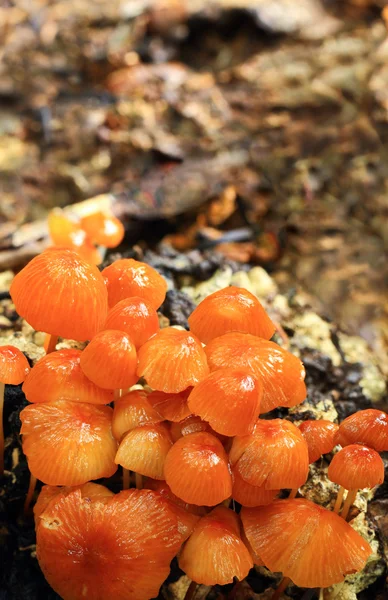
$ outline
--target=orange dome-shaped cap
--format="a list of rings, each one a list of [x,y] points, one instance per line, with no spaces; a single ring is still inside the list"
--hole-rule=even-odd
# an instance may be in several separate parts
[[[165,298],[167,289],[167,284],[163,277],[154,269],[145,263],[130,259],[119,259],[104,269],[102,273],[106,280],[110,308],[122,300],[126,298],[137,296],[149,301],[152,306],[156,309],[162,304]]]
[[[143,390],[135,390],[128,393],[115,401],[114,405],[112,425],[112,431],[114,436],[118,441],[126,433],[136,428],[144,425],[158,423],[164,420],[162,416],[154,409],[148,400],[147,395]]]
[[[198,415],[209,423],[215,431],[228,436],[245,435],[252,432],[260,411],[260,402],[262,395],[262,384],[245,369],[232,369],[226,368],[215,371],[209,375],[193,388],[188,400],[188,404],[191,412]]]
[[[213,339],[229,332],[237,332],[248,333],[269,340],[275,332],[275,326],[256,297],[245,289],[231,286],[212,293],[201,302],[188,319],[191,331],[203,342],[207,344]]]
[[[65,600],[129,600],[148,600],[158,595],[159,588],[169,573],[169,563],[177,552],[182,540],[176,518],[163,498],[153,491],[131,489],[121,493],[104,502],[83,497],[79,489],[66,495],[61,493],[40,516],[40,523],[37,529],[37,555],[40,566],[51,587]]]
[[[83,498],[87,498],[90,500],[94,500],[107,501],[107,499],[113,497],[114,493],[104,486],[92,482],[88,482],[80,486],[68,487],[64,487],[44,485],[41,490],[36,503],[33,508],[34,517],[36,526],[38,526],[40,516],[46,509],[49,506],[50,502],[60,494],[67,495],[77,489],[79,489]]]
[[[191,434],[180,439],[173,445],[166,458],[164,472],[166,481],[173,493],[186,502],[191,504],[213,506],[230,497],[232,492],[232,481],[227,456],[221,443],[217,438],[206,432],[200,432]]]
[[[248,334],[238,333],[229,333],[211,341],[205,349],[211,371],[225,367],[232,368],[245,368],[251,371],[251,374],[261,381],[263,385],[263,395],[261,403],[261,414],[280,406],[292,407],[302,402],[306,396],[306,388],[304,383],[305,371],[302,363],[299,359],[276,344]]]
[[[331,452],[335,445],[334,439],[335,435],[338,430],[338,425],[328,420],[308,420],[303,422],[298,426],[308,446],[309,456],[309,462],[312,463],[316,461],[324,454]]]
[[[185,545],[179,557],[179,565],[189,578],[198,583],[210,586],[218,584],[223,585],[233,582],[234,577],[243,580],[254,565],[250,554],[240,537],[238,516],[228,508],[222,507],[217,507],[201,519],[196,525],[193,533]]]
[[[230,454],[230,460],[243,479],[252,485],[263,486],[268,490],[278,490],[282,488],[297,488],[304,484],[308,475],[308,446],[298,428],[290,422],[283,419],[265,420],[259,419],[252,434],[234,438]]]
[[[84,260],[74,251],[67,249],[51,248],[34,258],[17,274],[12,283],[10,291],[17,311],[34,329],[58,336],[83,341],[90,339],[102,328],[106,320],[107,312],[107,292],[102,275],[97,268]]]
[[[81,369],[80,364],[81,351],[76,349],[65,349],[50,353],[38,361],[27,377],[23,385],[23,390],[28,401],[33,403],[48,402],[59,400],[64,400],[97,404],[107,404],[113,401],[113,390],[106,390],[97,386],[88,379]]]
[[[96,335],[82,353],[80,361],[81,368],[88,379],[100,387],[106,389],[121,389],[128,388],[135,384],[138,380],[136,373],[137,361],[136,349],[128,335],[124,332],[113,330],[104,330]]]
[[[23,409],[20,416],[22,422],[23,450],[27,457],[29,469],[36,478],[50,485],[78,485],[94,479],[111,476],[117,469],[114,459],[117,445],[111,433],[112,408],[77,402],[57,401],[56,402],[33,404]]]
[[[241,515],[245,533],[255,553],[259,555],[267,568],[274,572],[282,572],[284,577],[288,577],[299,587],[326,587],[342,582],[347,574],[361,571],[372,551],[368,543],[343,519],[336,514],[316,504],[304,499],[275,500],[271,505],[255,508],[242,508]]]
[[[48,227],[50,236],[52,241],[55,246],[69,248],[73,246],[78,247],[83,245],[86,240],[86,232],[81,227],[79,221],[72,217],[67,215],[59,208],[55,208],[48,214]]]
[[[135,428],[129,432],[121,442],[116,455],[115,461],[126,469],[154,479],[164,479],[164,468],[166,457],[173,444],[168,428],[163,424],[153,424]]]
[[[362,445],[355,444],[347,446],[339,451],[333,458],[329,466],[328,473],[329,479],[348,490],[369,489],[384,482],[384,464],[379,454],[374,450]]]
[[[388,451],[388,416],[385,412],[375,409],[365,409],[357,412],[349,416],[340,424],[338,433],[335,437],[335,443],[344,446],[358,442],[366,445],[374,449],[379,452]]]
[[[279,490],[267,490],[264,485],[260,486],[254,486],[247,483],[241,476],[235,466],[232,470],[233,482],[232,498],[241,504],[242,506],[253,507],[269,504],[273,501]]]
[[[157,412],[166,420],[174,422],[179,422],[191,415],[191,412],[188,405],[187,400],[190,393],[193,388],[191,387],[177,394],[155,391],[148,395],[148,400]]]
[[[15,347],[11,345],[6,345],[4,346],[0,346],[0,383],[14,385],[18,385],[24,381],[30,370],[29,364],[23,353]]]
[[[168,393],[179,393],[190,386],[194,386],[209,373],[205,353],[199,340],[189,332],[176,329],[172,327],[163,329],[141,347],[138,355],[139,361],[137,374],[145,378],[149,386],[156,390]]]
[[[159,322],[157,312],[149,301],[139,297],[131,297],[118,302],[108,313],[105,329],[111,329],[123,331],[129,335],[137,349],[159,330]]]
[[[103,246],[107,248],[114,248],[122,242],[125,234],[125,230],[121,221],[112,215],[107,215],[101,212],[97,212],[83,217],[81,221],[81,226],[90,238],[95,244]]]

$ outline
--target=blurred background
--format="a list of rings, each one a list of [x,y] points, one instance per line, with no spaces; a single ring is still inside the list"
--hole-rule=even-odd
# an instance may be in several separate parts
[[[283,291],[301,285],[318,301],[323,314],[351,333],[359,333],[383,356],[388,338],[387,314],[388,170],[388,9],[384,0],[99,0],[2,0],[0,7],[0,270],[17,269],[49,243],[45,218],[53,206],[63,207],[90,199],[98,206],[109,206],[125,224],[127,234],[121,252],[135,244],[160,251],[160,242],[180,252],[219,252],[232,262],[262,265],[271,272]]]

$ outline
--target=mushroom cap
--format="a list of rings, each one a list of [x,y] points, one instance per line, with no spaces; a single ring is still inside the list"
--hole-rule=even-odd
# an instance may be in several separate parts
[[[308,446],[309,456],[309,462],[313,463],[319,459],[324,454],[331,452],[335,445],[334,439],[335,435],[338,430],[338,425],[328,420],[306,420],[299,425],[299,428]]]
[[[79,485],[94,479],[112,476],[117,469],[114,459],[117,447],[111,431],[112,409],[109,407],[61,400],[59,401],[29,405],[21,411],[20,416],[22,422],[21,433],[23,437],[23,451],[27,457],[29,469],[36,478],[50,485]]]
[[[79,254],[73,250],[60,248],[51,248],[32,259],[15,277],[11,285],[10,292],[17,311],[34,329],[58,336],[83,341],[93,338],[105,323],[107,314],[107,292],[103,277],[97,268],[81,258]]]
[[[167,290],[167,284],[163,277],[154,269],[145,263],[137,261],[133,259],[119,259],[104,269],[101,274],[105,277],[108,293],[108,300],[110,308],[122,300],[126,298],[137,296],[148,300],[155,309],[158,309],[163,302],[165,298]]]
[[[308,449],[307,444],[298,428],[290,422],[283,419],[265,420],[259,419],[252,434],[234,438],[229,457],[231,463],[246,482],[252,485],[261,486],[268,490],[278,490],[284,488],[298,488],[305,483],[308,475]]]
[[[213,339],[229,332],[237,332],[248,333],[269,340],[275,332],[275,327],[265,310],[257,298],[246,289],[230,286],[210,294],[197,306],[188,319],[190,329],[203,343],[207,344]]]
[[[61,494],[54,499],[40,516],[40,523],[37,529],[37,555],[40,566],[51,587],[65,600],[105,600],[148,600],[158,595],[159,588],[169,573],[170,562],[179,549],[182,539],[176,518],[163,498],[151,490],[126,490],[104,502],[83,497],[80,489],[67,494]]]
[[[57,207],[50,211],[48,218],[48,227],[50,236],[53,243],[56,246],[69,248],[82,246],[85,242],[87,237],[86,233],[80,225],[80,221],[71,216],[67,215],[63,210]]]
[[[130,338],[126,333],[115,330],[104,330],[97,334],[83,351],[80,360],[81,368],[85,375],[96,385],[105,389],[120,389],[129,388],[137,382],[138,378],[136,374],[137,360],[136,349]]]
[[[102,389],[89,380],[82,371],[80,364],[81,351],[76,349],[63,349],[46,355],[38,361],[27,376],[22,389],[28,401],[34,403],[49,402],[59,400],[63,400],[96,404],[107,404],[113,401],[113,390]]]
[[[125,234],[125,230],[121,221],[112,215],[108,215],[102,212],[98,212],[86,216],[81,219],[81,226],[88,236],[95,244],[103,246],[107,248],[114,248],[122,242]]]
[[[166,481],[174,494],[188,503],[203,506],[213,506],[230,497],[232,492],[232,480],[229,468],[228,458],[220,441],[214,436],[206,432],[198,432],[182,437],[173,445],[168,454],[165,463],[164,472]]]
[[[11,345],[0,346],[0,383],[14,385],[18,385],[23,382],[30,371],[30,366],[24,354],[17,348]]]
[[[174,422],[170,423],[170,431],[174,442],[183,437],[189,435],[193,433],[204,432],[210,433],[219,439],[223,444],[226,439],[230,439],[214,431],[208,423],[202,420],[199,416],[194,415],[190,415],[178,422]]]
[[[282,572],[284,577],[289,577],[298,587],[327,587],[342,582],[347,574],[361,571],[372,551],[368,543],[343,519],[336,514],[316,504],[304,499],[287,499],[285,500],[275,500],[272,504],[256,508],[242,508],[241,515],[245,533],[254,551],[263,561],[266,567],[275,572]]]
[[[384,464],[379,454],[374,450],[362,445],[354,444],[345,447],[335,454],[329,466],[327,478],[348,490],[369,489],[384,482]]]
[[[188,406],[187,400],[190,393],[193,388],[191,387],[179,393],[168,393],[157,391],[152,392],[148,396],[148,401],[159,414],[166,420],[174,422],[179,422],[191,415],[191,412]]]
[[[303,364],[298,358],[274,343],[249,334],[239,333],[229,333],[214,339],[205,348],[209,367],[211,371],[223,368],[244,368],[249,370],[253,376],[263,383],[263,396],[261,402],[261,413],[265,413],[280,406],[292,407],[301,403],[306,398],[306,387],[304,382],[305,372]]]
[[[379,452],[388,451],[388,416],[385,412],[375,409],[365,409],[357,412],[349,416],[340,424],[338,432],[335,438],[335,443],[344,446],[358,442],[366,445],[374,449]]]
[[[143,390],[133,390],[115,401],[113,410],[112,431],[115,438],[119,441],[124,434],[136,428],[144,425],[148,425],[161,422],[165,419],[154,409],[148,400],[147,393]]]
[[[194,387],[188,399],[188,405],[192,413],[200,416],[203,420],[208,421],[213,429],[221,434],[229,436],[244,435],[251,433],[258,418],[263,390],[261,383],[251,375],[247,369],[236,369],[224,368],[211,373]]]
[[[169,327],[160,331],[140,348],[138,355],[139,361],[137,371],[138,377],[144,377],[151,388],[168,393],[179,393],[191,386],[195,385],[205,377],[209,372],[206,359],[206,355],[199,340],[189,332]]]
[[[235,513],[226,507],[218,506],[207,515],[201,518],[196,525],[193,533],[182,549],[179,558],[179,565],[189,578],[198,583],[209,586],[218,585],[232,583],[235,576],[241,581],[247,576],[249,571],[253,566],[252,558],[240,535],[239,519]]]
[[[60,494],[67,495],[77,489],[79,489],[83,498],[87,498],[91,500],[96,500],[105,501],[109,498],[113,497],[114,493],[104,486],[92,482],[88,482],[79,486],[65,487],[45,485],[42,488],[33,509],[36,527],[39,525],[39,517],[46,509],[52,500]]]
[[[109,310],[106,322],[104,328],[123,331],[129,335],[134,344],[137,349],[159,330],[159,322],[157,312],[149,301],[139,297],[130,297],[119,302]]]
[[[271,503],[280,490],[267,490],[264,485],[260,486],[254,486],[249,484],[242,478],[237,469],[233,466],[232,471],[233,483],[232,498],[243,506],[252,507],[262,506]]]
[[[160,480],[164,480],[164,466],[167,455],[173,444],[168,428],[165,424],[160,423],[136,427],[124,437],[120,444],[116,455],[115,462],[127,469],[148,477]]]

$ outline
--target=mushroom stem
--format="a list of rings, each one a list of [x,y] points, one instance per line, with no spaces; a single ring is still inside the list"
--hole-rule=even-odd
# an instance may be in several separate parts
[[[138,473],[135,473],[135,477],[136,489],[141,490],[143,487],[143,482],[142,475]]]
[[[187,590],[185,595],[184,600],[193,600],[193,599],[195,596],[198,585],[196,582],[192,581],[189,586]]]
[[[129,489],[130,483],[130,472],[127,468],[126,470],[123,466],[123,490]]]
[[[356,497],[358,490],[349,490],[346,497],[340,517],[341,516],[345,521],[347,517],[350,509]]]
[[[58,342],[58,336],[48,334],[47,333],[45,337],[44,348],[47,354],[48,354],[54,351],[55,351],[56,345]]]
[[[288,350],[290,346],[289,338],[287,334],[279,322],[275,321],[272,322],[275,326],[276,331],[281,339],[282,339],[283,343],[282,347]]]
[[[338,514],[341,506],[344,494],[344,490],[343,486],[340,486],[335,503],[333,510],[334,513]]]
[[[287,577],[283,577],[283,578],[280,583],[276,590],[275,590],[271,600],[279,600],[284,592],[291,582],[291,579]]]
[[[31,472],[30,477],[29,487],[28,489],[24,505],[24,509],[23,512],[25,517],[27,516],[30,508],[30,504],[34,493],[37,481],[36,477],[34,477]]]
[[[291,499],[292,499],[296,498],[298,492],[298,488],[295,488],[291,490],[288,498]]]
[[[5,383],[0,383],[0,477],[2,477],[4,473],[4,438],[3,417],[4,396],[5,388]]]

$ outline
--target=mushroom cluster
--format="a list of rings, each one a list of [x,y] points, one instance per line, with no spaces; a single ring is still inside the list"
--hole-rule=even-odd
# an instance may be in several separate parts
[[[278,598],[290,581],[301,587],[326,587],[343,581],[346,575],[363,569],[372,548],[346,521],[347,511],[358,489],[379,484],[383,477],[379,452],[388,449],[388,416],[378,411],[361,411],[338,426],[328,421],[306,421],[298,427],[288,419],[272,418],[271,411],[280,407],[293,407],[306,400],[305,371],[301,360],[271,340],[276,327],[256,297],[243,288],[229,287],[214,293],[198,305],[189,318],[190,332],[173,326],[160,329],[157,311],[166,296],[167,283],[151,266],[131,259],[119,259],[101,272],[72,249],[51,248],[32,260],[14,279],[10,291],[17,311],[36,329],[48,333],[47,353],[31,370],[11,351],[0,352],[0,380],[10,384],[23,382],[23,390],[30,404],[21,413],[23,450],[27,458],[32,479],[45,483],[34,508],[39,566],[50,584],[64,600],[112,600],[123,599],[147,600],[155,596],[167,576],[172,558],[178,556],[179,565],[192,581],[187,597],[193,594],[195,583],[212,586],[244,579],[255,563],[283,573],[284,579],[272,598]],[[345,446],[334,457],[328,472],[331,480],[350,491],[340,518],[338,501],[334,512],[295,495],[308,478],[309,465],[338,445]],[[123,491],[117,494],[91,481],[109,477],[121,475]],[[58,337],[89,342],[83,350],[54,350]]]

